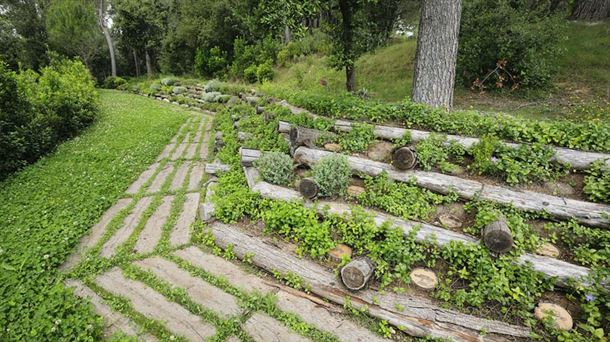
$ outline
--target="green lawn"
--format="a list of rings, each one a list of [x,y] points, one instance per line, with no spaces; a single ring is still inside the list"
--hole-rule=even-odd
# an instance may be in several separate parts
[[[156,157],[186,119],[186,113],[175,106],[116,91],[101,91],[101,115],[95,124],[78,137],[59,146],[57,151],[0,183],[0,297],[0,340],[27,340],[38,341],[51,340],[98,339],[101,332],[101,323],[83,301],[71,295],[61,284],[62,277],[57,268],[71,252],[78,240],[120,196],[127,187]]]

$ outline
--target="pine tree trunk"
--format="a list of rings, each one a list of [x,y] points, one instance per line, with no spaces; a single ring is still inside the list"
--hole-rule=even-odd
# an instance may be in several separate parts
[[[610,17],[610,0],[578,0],[573,12],[571,18],[577,20],[584,20],[591,21],[602,20],[606,18]]]
[[[448,109],[452,107],[455,76],[455,67],[458,49],[458,39],[461,11],[461,0],[423,0],[419,28],[417,44],[416,61],[413,83],[412,101],[423,103],[436,107],[444,107]]]
[[[148,78],[153,77],[153,71],[151,58],[149,53],[147,49],[145,52],[146,67],[147,69],[147,76],[150,77]]]
[[[346,62],[345,66],[346,78],[346,91],[353,92],[355,88],[355,75],[353,45],[353,27],[352,18],[353,4],[348,0],[340,0],[339,5],[342,17],[342,28],[343,32],[342,36],[343,44],[343,57]]]
[[[109,51],[111,63],[111,68],[112,76],[117,76],[117,72],[116,63],[115,53],[112,38],[110,32],[106,26],[104,21],[105,11],[105,5],[104,0],[100,0],[98,3],[98,22],[101,28],[107,43]]]

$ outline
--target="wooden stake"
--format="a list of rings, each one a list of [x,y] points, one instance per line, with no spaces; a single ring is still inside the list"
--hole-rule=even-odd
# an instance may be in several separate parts
[[[341,277],[344,284],[348,289],[355,291],[359,290],[365,287],[365,286],[371,277],[374,271],[375,267],[373,262],[367,257],[363,257],[352,260],[341,269]]]
[[[319,187],[313,178],[303,178],[299,183],[299,192],[306,198],[311,199],[317,196],[317,195],[319,191]]]
[[[405,146],[395,150],[392,155],[392,164],[398,169],[403,170],[407,170],[411,169],[415,166],[416,162],[416,155],[414,151],[409,146]]]
[[[482,232],[482,237],[485,244],[491,251],[502,254],[507,252],[511,250],[513,245],[513,240],[512,233],[508,227],[507,222],[503,219],[499,219],[499,220],[492,222],[485,227]]]

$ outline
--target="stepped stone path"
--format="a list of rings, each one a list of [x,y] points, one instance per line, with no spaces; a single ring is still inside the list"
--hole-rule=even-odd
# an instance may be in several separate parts
[[[236,263],[231,262],[193,244],[192,239],[202,225],[197,215],[206,192],[204,166],[208,155],[212,116],[193,113],[149,168],[143,171],[125,191],[124,197],[120,199],[103,214],[100,220],[81,241],[62,267],[67,274],[66,286],[72,288],[75,295],[87,300],[104,321],[104,338],[109,339],[118,333],[130,336],[139,341],[181,340],[192,341],[216,340],[221,341],[315,341],[311,336],[333,336],[339,341],[385,341],[380,336],[352,321],[340,307],[336,307],[316,297],[282,285],[268,277],[258,275]],[[250,302],[261,296],[272,296],[274,304],[271,310],[266,305],[253,309]],[[91,265],[103,264],[99,271],[87,271]],[[300,324],[317,333],[307,335]],[[294,317],[298,318],[299,326],[294,327]]]

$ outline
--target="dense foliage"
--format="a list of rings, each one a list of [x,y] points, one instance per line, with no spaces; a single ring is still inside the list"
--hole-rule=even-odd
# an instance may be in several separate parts
[[[58,269],[86,231],[93,226],[105,210],[113,204],[138,174],[150,165],[186,117],[151,101],[127,94],[104,92],[102,96],[100,120],[81,136],[61,145],[56,153],[0,183],[0,220],[3,224],[0,230],[0,322],[0,341],[43,340],[98,340],[102,338],[101,322],[84,301],[74,296],[62,285]]]
[[[601,160],[594,163],[592,167],[587,171],[587,175],[585,177],[585,184],[583,189],[588,198],[594,201],[602,202],[610,204],[610,166],[605,162]]]
[[[293,162],[291,157],[285,153],[277,152],[267,152],[262,154],[260,158],[256,160],[254,164],[258,169],[262,178],[266,181],[274,184],[283,185],[289,185],[292,181],[294,177],[293,168]]]
[[[546,7],[532,8],[531,1],[485,0],[464,1],[461,21],[457,71],[457,76],[466,87],[472,86],[480,90],[488,89],[540,88],[549,87],[553,76],[557,68],[556,58],[561,52],[559,46],[564,19],[559,15],[550,15]]]
[[[303,107],[317,114],[324,115],[334,118],[342,118],[356,120],[366,120],[377,122],[398,121],[403,123],[407,127],[417,128],[439,132],[458,134],[470,136],[481,136],[487,134],[493,135],[499,138],[517,142],[528,142],[554,145],[577,149],[610,152],[610,124],[602,121],[580,122],[540,120],[534,120],[501,114],[485,115],[472,111],[459,111],[447,112],[443,110],[433,109],[421,104],[417,104],[406,100],[398,104],[389,104],[363,100],[357,97],[348,95],[336,96],[313,92],[295,92],[271,86],[262,88],[271,95],[286,99],[292,104]]]
[[[351,174],[351,170],[346,157],[338,154],[333,154],[328,156],[321,158],[312,169],[313,177],[320,190],[320,194],[323,196],[335,196],[345,194]]]
[[[49,152],[59,143],[75,136],[94,121],[98,112],[98,96],[89,72],[80,61],[56,60],[50,65],[41,69],[40,74],[30,70],[24,71],[17,75],[0,64],[0,76],[2,80],[0,84],[0,179],[9,173],[35,161],[43,155]]]

